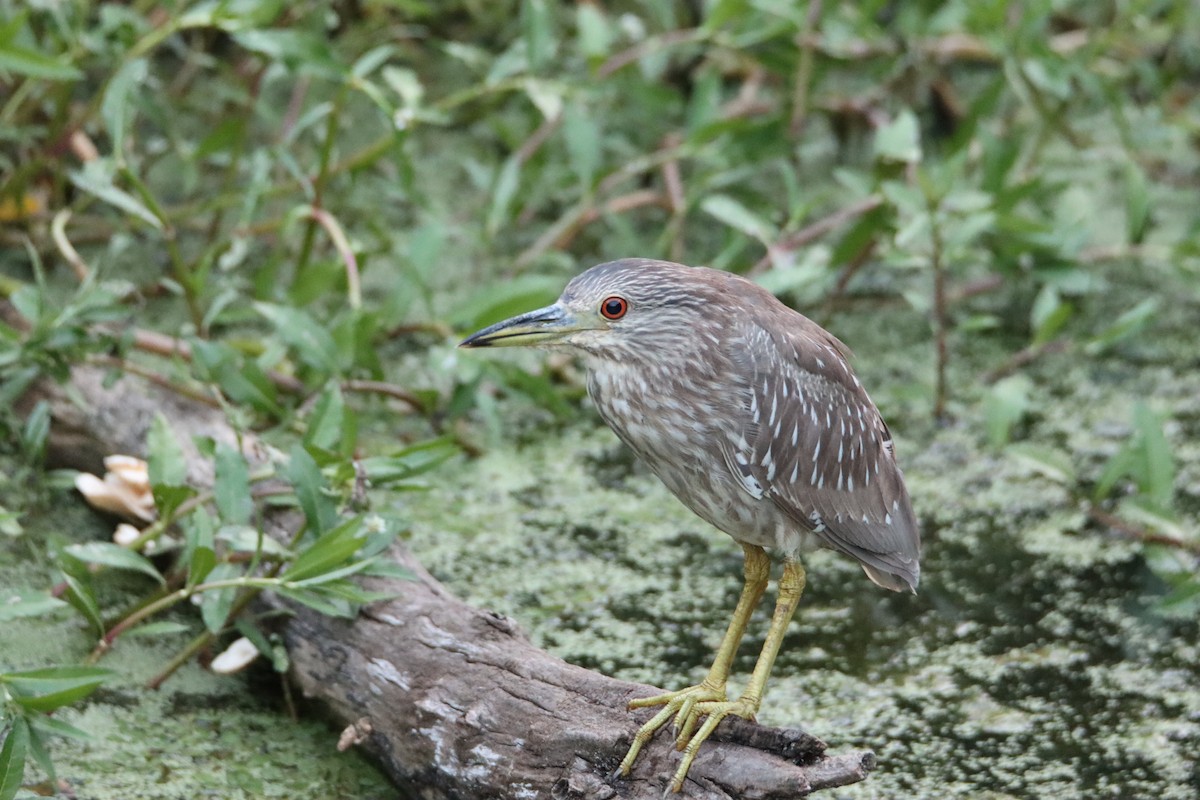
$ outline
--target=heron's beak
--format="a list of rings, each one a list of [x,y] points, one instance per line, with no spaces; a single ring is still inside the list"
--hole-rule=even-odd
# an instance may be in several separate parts
[[[557,304],[552,305],[507,319],[476,332],[461,342],[459,347],[524,346],[555,343],[573,332],[595,329],[596,326],[579,319],[570,311]]]

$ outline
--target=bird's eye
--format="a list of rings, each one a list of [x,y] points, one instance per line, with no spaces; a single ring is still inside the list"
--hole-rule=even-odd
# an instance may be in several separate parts
[[[628,312],[628,304],[627,300],[619,296],[610,296],[602,302],[600,310],[602,315],[609,320],[616,320],[621,318]]]

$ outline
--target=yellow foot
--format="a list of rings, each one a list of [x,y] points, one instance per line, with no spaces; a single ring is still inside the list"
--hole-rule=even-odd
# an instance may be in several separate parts
[[[629,703],[630,709],[660,705],[665,706],[639,729],[630,748],[618,770],[621,775],[628,775],[641,749],[673,715],[676,734],[676,749],[684,752],[683,759],[672,780],[671,790],[677,793],[681,790],[688,771],[700,746],[710,735],[724,717],[732,715],[752,719],[756,713],[758,704],[743,698],[732,702],[728,701],[724,687],[706,683],[651,697],[634,700]],[[697,732],[697,727],[702,717],[707,718]]]
[[[758,709],[758,702],[743,698],[733,701],[714,701],[697,703],[692,711],[692,728],[700,717],[706,717],[703,725],[692,736],[690,730],[686,731],[689,735],[685,738],[682,731],[677,743],[677,748],[683,751],[683,758],[672,779],[671,790],[675,792],[681,791],[688,772],[700,747],[710,736],[721,721],[728,716],[735,716],[753,721]]]

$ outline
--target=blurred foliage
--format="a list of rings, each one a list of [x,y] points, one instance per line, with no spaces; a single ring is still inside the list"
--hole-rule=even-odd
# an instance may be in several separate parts
[[[377,481],[406,480],[447,453],[446,435],[468,449],[478,448],[476,418],[496,428],[498,393],[523,394],[565,419],[572,411],[557,385],[574,374],[561,364],[546,372],[483,359],[456,365],[447,350],[457,333],[549,301],[581,264],[630,255],[656,256],[741,271],[820,319],[849,303],[903,304],[930,319],[930,411],[948,418],[967,401],[981,404],[980,439],[1069,485],[1081,502],[1135,516],[1138,524],[1174,535],[1176,469],[1159,408],[1138,407],[1127,443],[1105,463],[1088,463],[1049,444],[1020,441],[1023,420],[1037,412],[1038,391],[1020,369],[1043,354],[1068,350],[1098,359],[1152,331],[1160,299],[1131,297],[1114,318],[1096,314],[1114,268],[1196,278],[1200,213],[1172,193],[1195,190],[1200,119],[1200,14],[1191,0],[859,3],[748,0],[581,2],[452,0],[40,2],[0,1],[0,297],[0,425],[26,472],[3,479],[13,485],[37,482],[49,424],[45,407],[17,420],[12,404],[40,376],[62,380],[77,362],[135,371],[222,405],[237,428],[261,428],[292,454],[281,475],[308,520],[308,540],[272,556],[248,519],[250,477],[238,455],[216,448],[217,492],[202,503],[171,470],[169,434],[149,443],[163,523],[180,533],[178,558],[166,569],[105,546],[55,554],[69,597],[102,633],[108,629],[89,589],[94,564],[145,572],[199,594],[207,634],[231,633],[232,589],[275,588],[334,614],[359,599],[350,577],[379,552],[349,491],[360,469]],[[953,382],[953,358],[965,336],[993,337],[1010,356],[978,388]],[[40,721],[7,704],[7,763],[38,742]],[[385,411],[400,446],[361,434]],[[0,508],[0,531],[19,536],[21,507]],[[1200,595],[1194,576],[1182,579],[1181,597]]]

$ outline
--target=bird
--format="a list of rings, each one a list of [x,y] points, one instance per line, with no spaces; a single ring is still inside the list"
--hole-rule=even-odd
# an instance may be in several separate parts
[[[628,776],[642,747],[671,719],[682,756],[668,788],[680,792],[699,749],[723,719],[732,716],[753,720],[761,707],[767,681],[807,580],[800,554],[820,545],[855,559],[872,582],[887,590],[916,592],[920,573],[920,536],[891,433],[850,365],[850,351],[839,339],[750,280],[726,271],[642,258],[627,258],[593,266],[570,280],[555,303],[493,324],[464,339],[461,348],[536,346],[575,352],[583,357],[588,393],[600,416],[630,450],[696,515],[732,537],[743,549],[743,589],[707,676],[698,685],[630,701],[629,709],[663,707],[638,729],[617,772]],[[771,565],[768,549],[783,557],[773,617],[753,672],[740,696],[730,701],[726,688],[736,651],[769,584]]]

